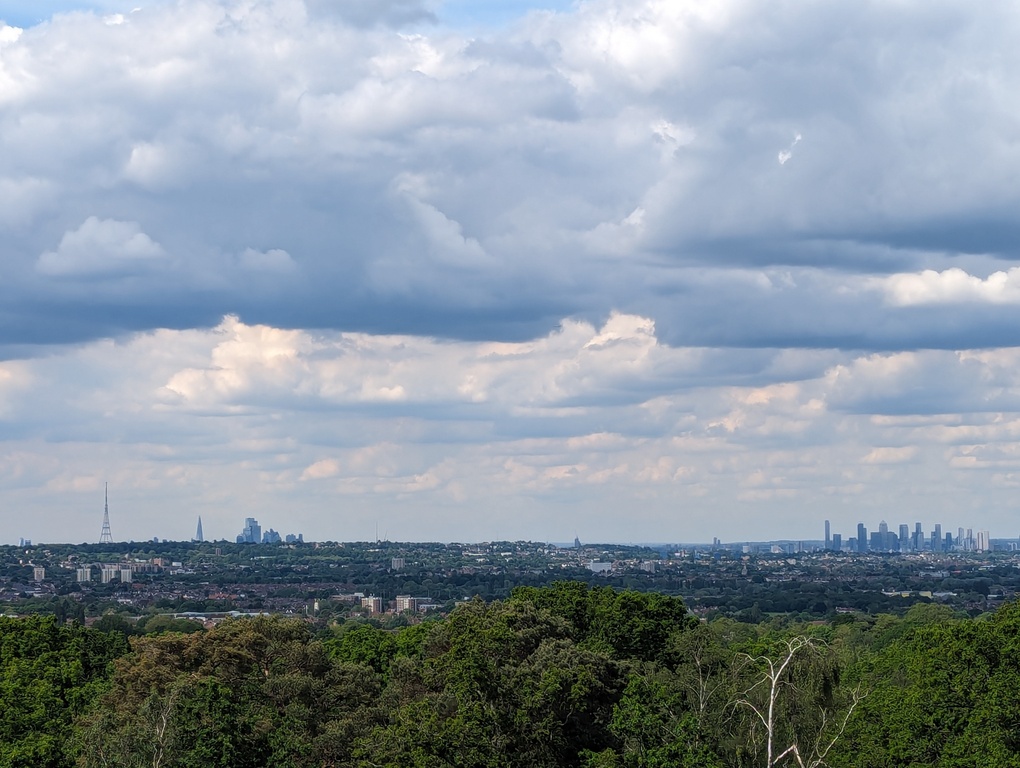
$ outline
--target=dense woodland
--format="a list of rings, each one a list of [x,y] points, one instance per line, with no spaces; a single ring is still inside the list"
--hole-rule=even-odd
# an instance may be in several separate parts
[[[48,617],[0,618],[0,766],[186,768],[480,766],[611,768],[830,766],[834,768],[1020,766],[1020,607],[1014,602],[981,617],[958,616],[942,605],[917,605],[902,617],[845,615],[832,622],[751,624],[723,618],[705,622],[692,618],[680,598],[562,581],[546,588],[517,588],[506,601],[463,603],[446,617],[391,630],[352,620],[323,629],[297,619],[261,618],[226,621],[214,629],[185,633],[168,624],[141,635],[116,618],[89,627]]]

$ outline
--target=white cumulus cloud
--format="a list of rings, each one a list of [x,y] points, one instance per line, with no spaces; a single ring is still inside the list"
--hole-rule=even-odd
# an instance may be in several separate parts
[[[37,261],[36,268],[41,274],[57,277],[94,277],[127,275],[146,271],[162,260],[166,255],[162,247],[142,231],[139,223],[98,218],[90,215],[79,228],[64,234],[56,250],[43,252]]]
[[[907,306],[930,304],[948,304],[973,302],[999,304],[1020,304],[1020,267],[1014,267],[1004,271],[996,271],[983,278],[968,273],[956,266],[942,271],[924,270],[918,273],[903,273],[891,275],[874,281],[886,294],[888,300],[896,305]]]

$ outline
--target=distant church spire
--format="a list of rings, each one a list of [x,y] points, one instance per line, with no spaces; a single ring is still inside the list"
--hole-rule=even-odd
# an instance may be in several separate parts
[[[204,541],[203,530],[201,516],[199,516],[198,519],[196,535],[195,541],[200,543]]]
[[[100,543],[113,543],[113,541],[109,519],[108,496],[108,482],[105,485],[105,492],[104,515],[100,541]]]

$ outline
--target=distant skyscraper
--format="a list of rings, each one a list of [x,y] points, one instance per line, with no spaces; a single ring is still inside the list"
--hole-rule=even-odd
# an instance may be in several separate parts
[[[842,547],[842,539],[841,534],[837,533],[832,535],[832,550],[837,552],[841,551]]]
[[[198,517],[196,536],[195,541],[200,543],[204,541],[203,529],[202,524],[201,516]]]
[[[104,506],[104,515],[102,528],[100,542],[104,544],[113,542],[113,541],[109,518],[108,499],[108,483],[106,483],[104,493],[105,497]]]
[[[906,552],[910,549],[909,534],[909,528],[907,524],[899,524],[899,548],[901,552]]]
[[[280,534],[270,527],[262,536],[262,543],[267,544],[280,543],[282,540]]]
[[[896,536],[889,531],[887,523],[883,520],[880,524],[878,531],[871,534],[871,543],[870,547],[871,551],[892,552],[898,550],[898,540]]]
[[[832,542],[831,537],[830,521],[825,519],[824,523],[825,539],[825,549],[830,551]]]
[[[935,524],[933,534],[932,533],[931,546],[932,550],[937,552],[943,550],[942,528],[941,524]]]
[[[256,518],[245,518],[245,526],[240,535],[236,539],[237,543],[262,543],[262,530]]]
[[[857,527],[857,551],[860,553],[866,553],[868,550],[868,540],[867,529],[863,523],[859,523]]]
[[[913,535],[912,548],[915,551],[922,551],[924,548],[924,537],[921,522],[915,522],[915,530]]]
[[[982,552],[991,550],[990,535],[990,531],[982,531],[978,530],[977,535],[976,546],[977,550]]]

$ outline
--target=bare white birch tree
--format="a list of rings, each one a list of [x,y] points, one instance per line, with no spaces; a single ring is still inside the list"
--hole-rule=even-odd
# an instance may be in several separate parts
[[[792,730],[779,721],[777,710],[784,695],[795,693],[796,683],[791,679],[792,665],[798,655],[817,651],[819,643],[808,638],[797,636],[785,641],[782,653],[775,659],[768,656],[743,656],[744,661],[758,669],[758,679],[736,700],[736,706],[747,708],[765,731],[765,768],[775,768],[785,761],[793,760],[799,768],[823,768],[826,757],[842,735],[850,718],[864,696],[860,685],[851,690],[844,711],[838,715],[824,706],[820,707],[819,723],[814,737],[806,747],[801,745]],[[781,741],[781,734],[790,733],[789,742]]]

